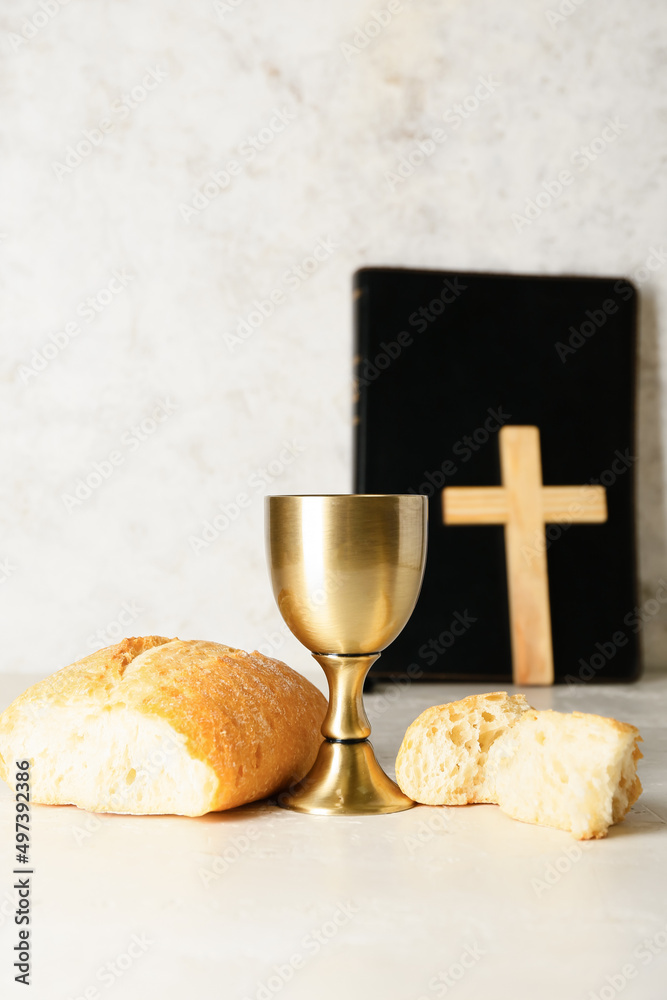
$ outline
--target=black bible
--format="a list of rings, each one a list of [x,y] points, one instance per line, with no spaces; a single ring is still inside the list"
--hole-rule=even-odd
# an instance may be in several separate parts
[[[356,345],[355,493],[421,493],[429,496],[429,549],[423,588],[410,623],[373,666],[370,680],[401,676],[427,680],[463,679],[512,682],[512,657],[504,528],[498,524],[444,524],[442,494],[445,487],[488,487],[501,485],[499,431],[513,425],[538,427],[544,487],[600,485],[606,489],[607,521],[596,524],[569,522],[546,524],[534,544],[546,551],[555,681],[571,683],[635,679],[640,671],[640,620],[636,594],[634,492],[636,454],[634,436],[636,290],[623,278],[544,277],[364,267],[354,277]]]

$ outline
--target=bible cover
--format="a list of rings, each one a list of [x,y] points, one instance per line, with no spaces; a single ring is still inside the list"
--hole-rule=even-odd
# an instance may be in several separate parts
[[[356,368],[355,493],[423,493],[429,496],[429,550],[422,592],[410,622],[372,668],[371,679],[401,675],[424,680],[466,679],[512,682],[512,670],[504,533],[502,525],[443,525],[441,492],[444,486],[492,486],[500,484],[498,430],[505,425],[536,425],[540,430],[543,484],[547,486],[601,484],[607,489],[607,523],[546,525],[544,537],[534,543],[546,546],[556,682],[576,683],[635,679],[639,672],[639,628],[635,573],[634,474],[636,458],[634,428],[636,290],[625,279],[523,276],[365,267],[355,275]]]

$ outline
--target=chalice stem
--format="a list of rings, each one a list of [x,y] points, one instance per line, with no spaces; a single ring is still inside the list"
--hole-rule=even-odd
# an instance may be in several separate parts
[[[364,708],[363,699],[363,687],[365,678],[371,666],[381,654],[351,655],[313,653],[314,657],[324,670],[328,682],[330,695],[328,711],[321,728],[322,735],[329,741],[361,741],[367,739],[371,732],[371,727]]]

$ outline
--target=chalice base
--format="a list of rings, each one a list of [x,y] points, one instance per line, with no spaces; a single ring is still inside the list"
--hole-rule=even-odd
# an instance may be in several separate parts
[[[324,815],[369,815],[393,813],[411,808],[415,803],[400,790],[397,784],[388,777],[377,762],[372,746],[368,740],[353,742],[337,742],[325,740],[321,745],[314,765],[304,778],[279,798],[280,806],[301,812]]]

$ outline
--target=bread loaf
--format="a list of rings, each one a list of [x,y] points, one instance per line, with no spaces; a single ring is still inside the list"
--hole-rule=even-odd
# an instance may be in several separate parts
[[[495,803],[512,818],[571,831],[578,839],[604,838],[610,825],[621,821],[643,790],[635,769],[642,755],[636,743],[642,739],[634,726],[596,715],[533,710],[522,696],[497,692],[427,709],[407,730],[396,761],[396,777],[400,788],[417,802],[433,805],[456,805],[478,802]]]
[[[304,776],[314,762],[321,740],[320,728],[326,711],[326,699],[309,681],[278,660],[213,643],[153,637],[127,639],[76,662],[29,688],[0,715],[0,776],[13,787],[14,760],[31,760],[31,799],[38,804],[72,804],[94,812],[197,815],[230,808],[271,795]]]

